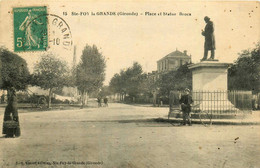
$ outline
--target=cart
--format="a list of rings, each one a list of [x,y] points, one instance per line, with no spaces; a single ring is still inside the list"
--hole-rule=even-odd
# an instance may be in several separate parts
[[[35,93],[28,89],[27,88],[26,93],[29,97],[29,100],[31,107],[36,108],[40,108],[42,109],[47,108],[47,100],[45,96],[43,95],[39,95]]]

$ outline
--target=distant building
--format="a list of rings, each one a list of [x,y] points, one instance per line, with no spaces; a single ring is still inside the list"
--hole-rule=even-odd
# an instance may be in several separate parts
[[[151,92],[153,96],[153,103],[154,107],[156,104],[162,103],[163,102],[159,102],[158,97],[159,89],[157,85],[155,84],[158,79],[159,79],[161,75],[173,70],[176,70],[181,66],[187,63],[191,63],[191,55],[187,55],[187,51],[185,50],[182,52],[181,52],[176,49],[177,50],[165,56],[159,60],[157,62],[157,71],[154,71],[150,72],[147,74],[149,82],[154,83],[153,88],[151,88]]]
[[[157,72],[159,73],[163,73],[168,72],[172,70],[177,70],[180,66],[191,62],[191,55],[189,56],[188,57],[187,52],[185,49],[184,52],[181,52],[176,49],[177,50],[169,54],[157,61]]]
[[[158,78],[159,80],[160,75],[168,72],[173,70],[177,70],[180,66],[185,64],[187,63],[191,63],[191,55],[187,55],[187,51],[185,50],[182,52],[181,52],[176,49],[177,50],[165,56],[164,57],[157,61],[157,71],[153,71],[148,73],[148,79],[149,77],[150,81],[156,82]]]

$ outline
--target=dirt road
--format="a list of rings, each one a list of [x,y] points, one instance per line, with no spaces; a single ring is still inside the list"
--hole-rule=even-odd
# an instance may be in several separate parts
[[[54,111],[44,112],[21,113],[20,117],[22,136],[14,139],[6,138],[0,138],[0,167],[16,168],[17,167],[29,168],[40,167],[88,167],[123,168],[127,167],[134,168],[157,168],[161,167],[166,168],[178,167],[183,168],[189,167],[206,168],[210,167],[215,168],[256,168],[260,166],[260,135],[259,126],[212,126],[208,128],[201,125],[185,126],[174,126],[168,123],[153,122],[146,119],[167,115],[167,108],[140,107],[121,104],[110,104],[109,108],[91,108],[79,110]],[[3,116],[1,112],[0,119],[0,123],[2,126]]]

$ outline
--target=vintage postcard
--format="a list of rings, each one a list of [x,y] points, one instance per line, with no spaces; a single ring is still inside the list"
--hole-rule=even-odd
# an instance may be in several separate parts
[[[122,1],[44,0],[40,1],[26,0],[0,0],[0,127],[2,132],[0,140],[0,167],[7,168],[76,167],[133,168],[157,167],[234,168],[256,168],[260,166],[259,158],[260,154],[260,57],[260,1],[172,1],[166,0],[140,1],[130,0]]]

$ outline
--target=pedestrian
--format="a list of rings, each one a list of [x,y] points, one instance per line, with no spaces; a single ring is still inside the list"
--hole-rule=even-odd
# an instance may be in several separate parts
[[[98,106],[99,107],[103,106],[101,104],[101,98],[99,97],[97,98]]]
[[[180,101],[179,101],[181,105],[182,114],[183,118],[183,125],[186,125],[187,123],[187,119],[188,121],[188,123],[191,127],[191,121],[190,117],[191,107],[193,102],[192,97],[190,94],[190,91],[187,87],[184,91],[184,95],[182,95]]]
[[[4,117],[3,127],[2,134],[5,134],[5,137],[9,138],[18,137],[21,135],[21,131],[20,129],[18,113],[17,106],[17,100],[15,90],[14,88],[9,89],[9,90],[7,94],[8,100],[8,104],[5,110]]]
[[[104,99],[104,104],[107,108],[108,106],[108,98],[106,96]]]

